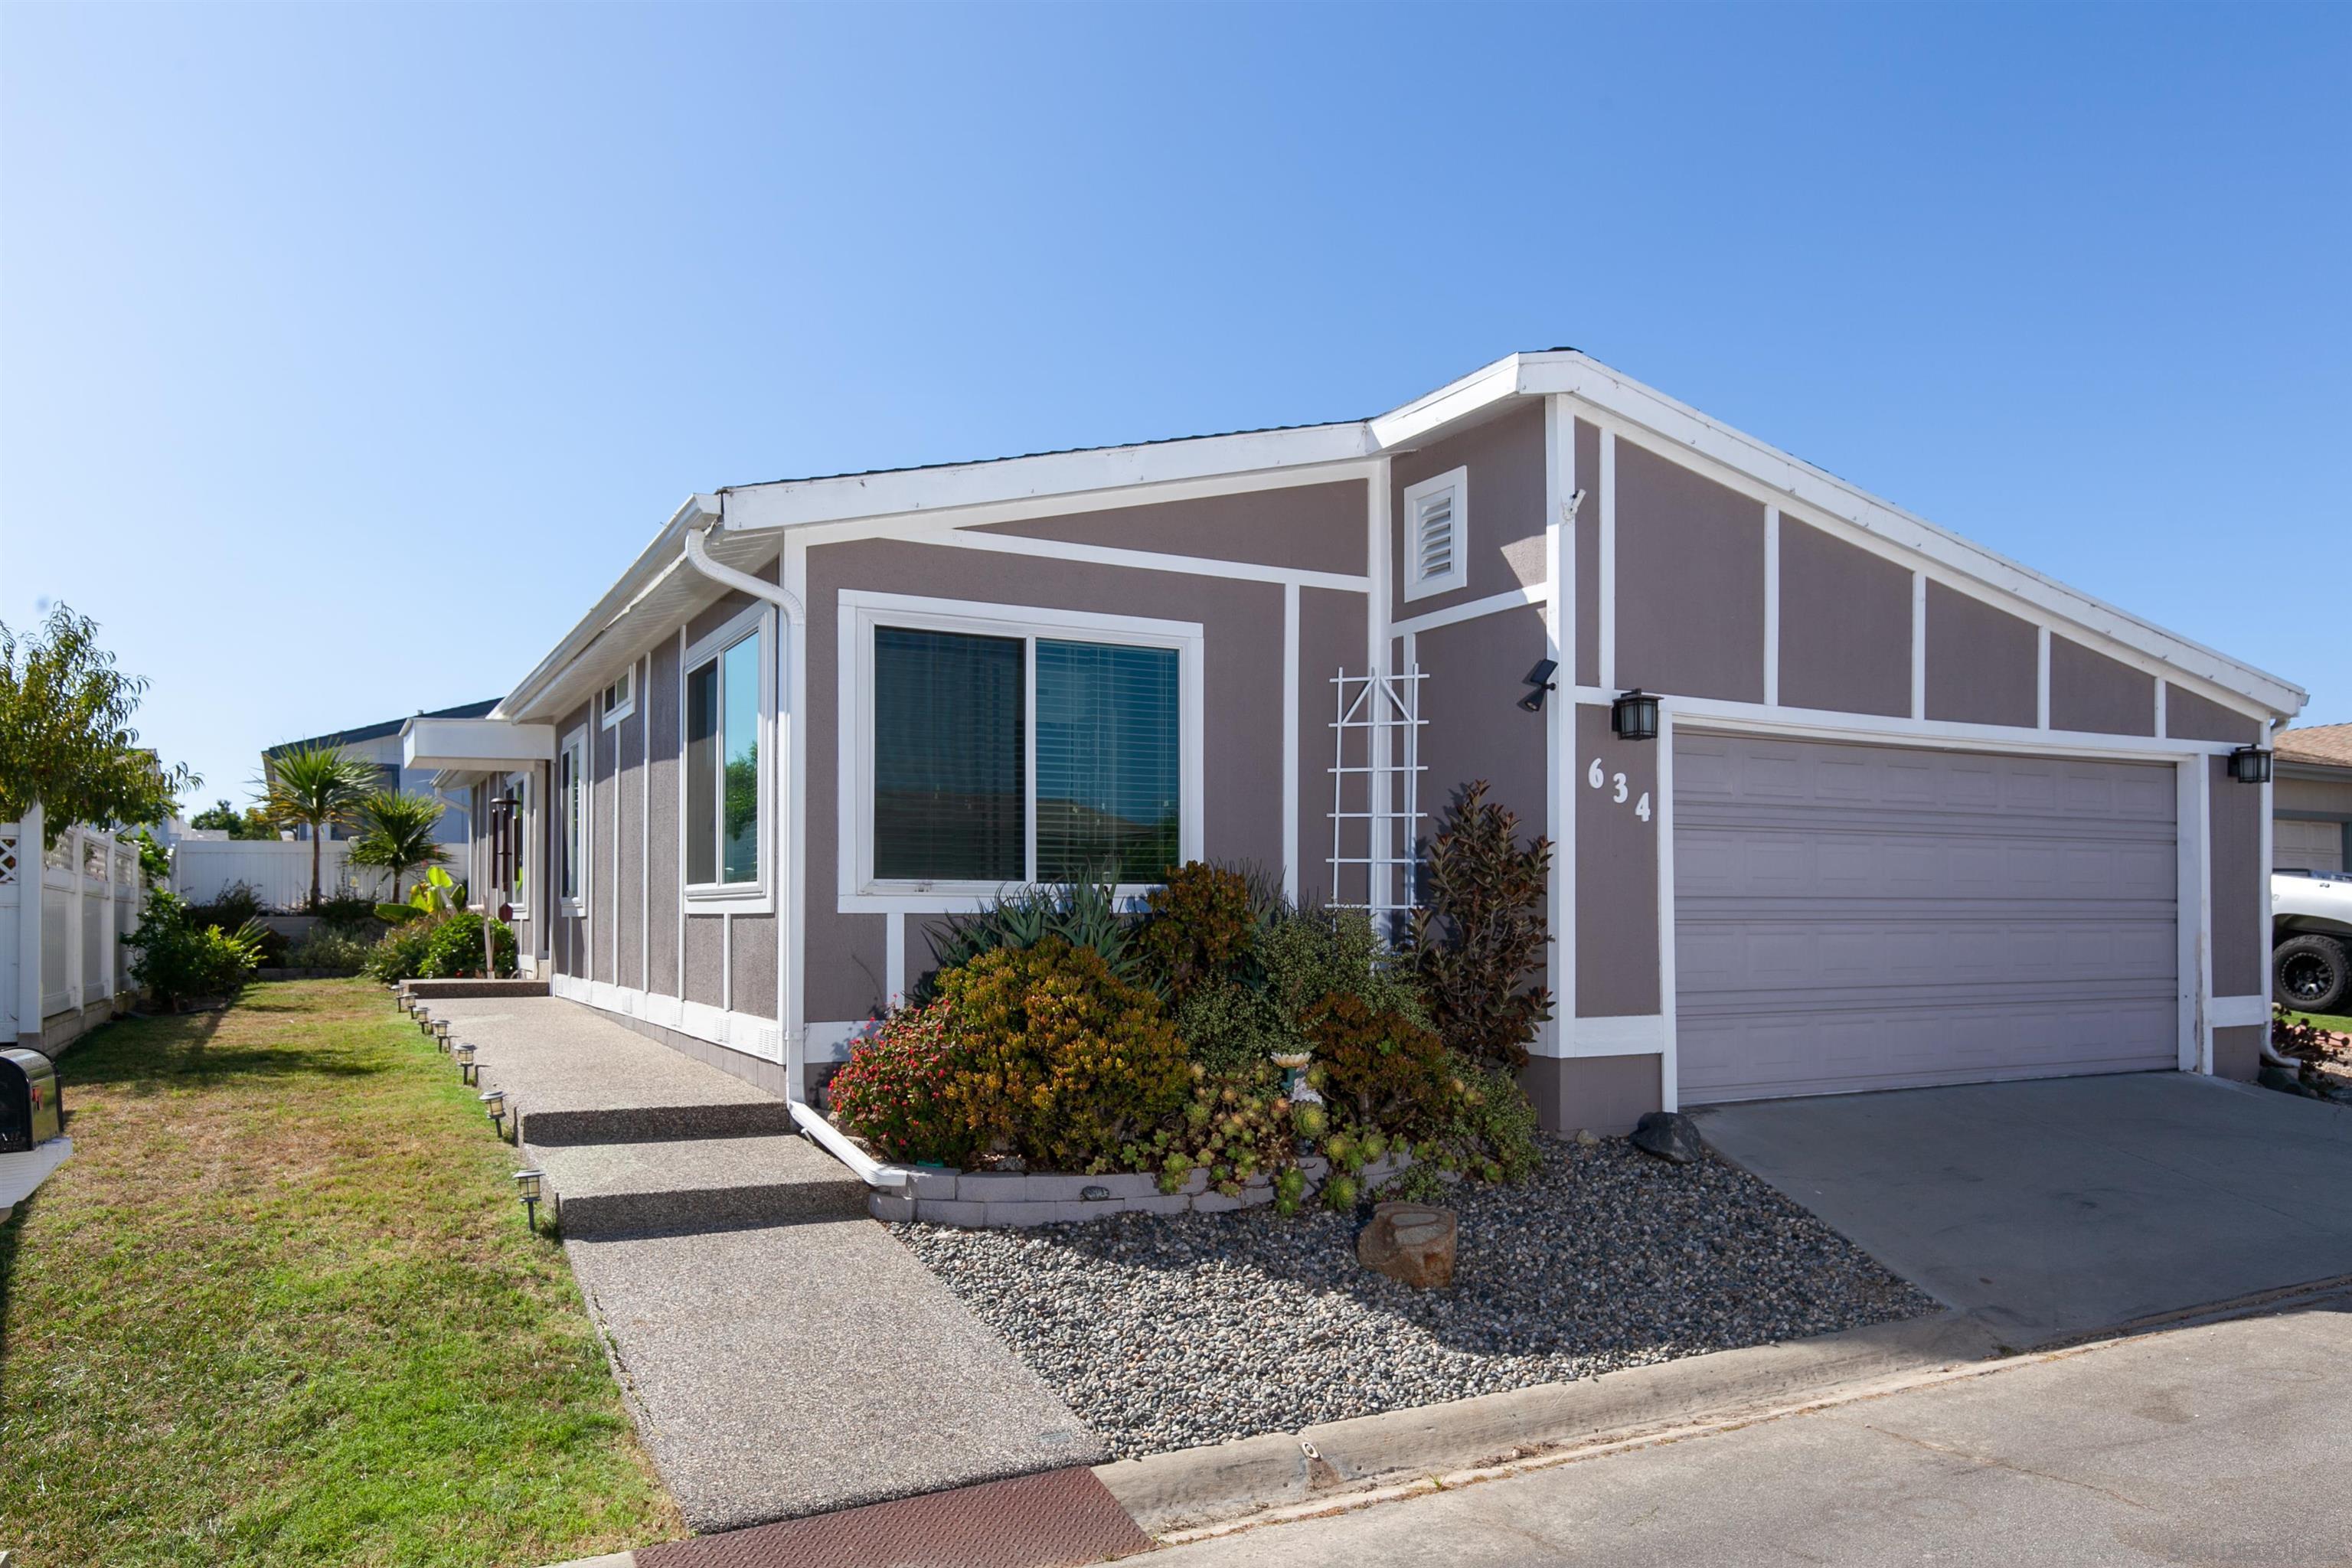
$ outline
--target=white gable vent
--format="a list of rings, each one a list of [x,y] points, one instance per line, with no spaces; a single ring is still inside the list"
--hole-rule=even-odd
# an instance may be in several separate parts
[[[1402,496],[1406,544],[1404,598],[1412,599],[1463,587],[1466,581],[1467,533],[1467,468],[1457,468],[1407,488]]]

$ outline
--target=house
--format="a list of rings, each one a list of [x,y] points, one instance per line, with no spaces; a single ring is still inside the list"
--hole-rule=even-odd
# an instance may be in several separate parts
[[[405,794],[437,795],[431,771],[404,768],[401,756],[401,737],[405,720],[394,720],[281,743],[263,752],[263,777],[268,776],[271,762],[277,755],[294,749],[332,745],[376,767],[381,787]],[[436,841],[450,847],[469,841],[471,831],[467,802],[462,792],[442,796],[447,808],[436,833]],[[492,700],[453,707],[417,716],[431,719],[481,717],[490,712],[497,703]],[[327,832],[333,840],[352,837],[354,829],[331,824]],[[307,840],[310,834],[308,826],[298,826],[292,832],[297,840]]]
[[[924,968],[938,920],[1013,884],[1108,869],[1139,888],[1172,854],[1276,868],[1291,894],[1392,913],[1405,902],[1410,849],[1451,787],[1475,778],[1556,845],[1549,984],[1559,1002],[1525,1079],[1547,1126],[1623,1128],[1643,1111],[1712,1100],[2145,1068],[2253,1077],[2266,1027],[2265,785],[2233,780],[2304,691],[1992,553],[1569,350],[1515,354],[1373,419],[734,487],[689,499],[611,588],[485,718],[410,721],[405,762],[519,813],[520,951],[557,990],[772,1089],[802,1096]],[[473,845],[473,887],[492,882],[485,826]]]
[[[2352,872],[2352,722],[2284,731],[2275,736],[2272,867],[2280,869]]]

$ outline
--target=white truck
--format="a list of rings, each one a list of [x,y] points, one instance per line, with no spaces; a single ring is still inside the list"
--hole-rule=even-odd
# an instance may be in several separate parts
[[[2272,967],[2273,999],[2280,1005],[2302,1012],[2334,1015],[2352,1012],[2352,877],[2337,871],[2273,871],[2271,879],[2273,939]]]

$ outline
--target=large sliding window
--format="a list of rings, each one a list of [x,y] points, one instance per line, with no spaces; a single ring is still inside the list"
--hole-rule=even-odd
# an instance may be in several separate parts
[[[1157,881],[1187,854],[1187,658],[1198,659],[1198,628],[1110,636],[1043,626],[992,628],[981,614],[939,615],[930,625],[903,623],[879,608],[866,612],[869,701],[866,877],[874,890],[1095,879],[1130,886]]]
[[[764,689],[766,620],[752,611],[688,652],[684,682],[684,784],[683,822],[687,885],[709,894],[757,890],[762,877],[762,765],[761,736],[766,703]]]

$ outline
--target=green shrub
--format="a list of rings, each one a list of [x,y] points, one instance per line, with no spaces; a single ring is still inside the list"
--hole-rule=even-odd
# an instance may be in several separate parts
[[[936,995],[941,976],[1001,948],[1025,952],[1052,936],[1073,947],[1095,951],[1113,974],[1129,984],[1149,984],[1148,973],[1129,939],[1130,919],[1120,912],[1112,888],[1087,880],[1063,887],[1035,887],[999,899],[981,911],[951,916],[930,939],[936,967],[911,988],[908,1000],[920,1005]]]
[[[231,931],[195,921],[186,902],[161,889],[149,893],[139,929],[123,940],[139,952],[130,969],[133,977],[151,993],[158,1005],[175,1008],[187,1000],[230,996],[238,991],[259,965],[262,931],[249,921]]]
[[[448,917],[431,927],[418,976],[425,978],[482,978],[483,949],[483,916],[471,910]],[[493,920],[496,977],[511,977],[516,972],[516,948],[512,929],[503,922]]]
[[[851,1058],[828,1079],[826,1092],[831,1119],[847,1131],[866,1140],[889,1158],[962,1165],[974,1152],[975,1131],[943,1091],[961,1063],[949,1033],[947,1004],[936,1001],[921,1008],[899,1008],[852,1048]]]
[[[422,920],[389,930],[370,948],[361,971],[370,978],[388,984],[420,977],[437,922]],[[478,953],[478,927],[474,941]]]
[[[1428,1009],[1411,968],[1382,943],[1362,911],[1316,910],[1278,917],[1268,922],[1256,940],[1255,955],[1265,974],[1266,991],[1299,1032],[1291,1048],[1305,1048],[1305,1016],[1334,993],[1354,997],[1371,1014],[1393,1013],[1424,1026],[1430,1022]]]
[[[1154,995],[1118,978],[1100,952],[1049,934],[1029,948],[1000,947],[938,977],[938,997],[946,1003],[958,1066],[941,1092],[971,1131],[976,1148],[1015,1152],[1034,1166],[1073,1171],[1105,1171],[1181,1106],[1192,1077],[1183,1048]]]
[[[368,959],[373,949],[367,939],[352,931],[322,923],[289,946],[282,962],[289,967],[326,970],[340,974],[357,974]]]
[[[1136,944],[1154,980],[1171,1003],[1180,1005],[1195,990],[1235,980],[1251,949],[1256,923],[1249,881],[1240,873],[1194,861],[1170,870],[1165,882],[1148,895],[1147,912],[1137,933]]]
[[[322,898],[315,911],[325,925],[348,931],[364,931],[372,929],[376,920],[374,900],[346,889],[335,893]]]
[[[264,912],[265,904],[258,891],[248,882],[238,880],[229,884],[208,903],[188,905],[188,916],[194,924],[234,931]]]
[[[1312,1008],[1306,1022],[1315,1052],[1314,1071],[1333,1111],[1366,1131],[1367,1158],[1380,1157],[1370,1141],[1391,1133],[1415,1140],[1444,1131],[1461,1089],[1444,1045],[1433,1033],[1397,1012],[1371,1012],[1358,996],[1334,992]]]
[[[1538,836],[1524,849],[1517,844],[1517,818],[1506,807],[1486,800],[1484,780],[1457,788],[1420,869],[1423,906],[1414,912],[1412,942],[1414,966],[1429,999],[1431,1022],[1445,1045],[1470,1062],[1517,1070],[1524,1067],[1538,1025],[1550,1016],[1551,998],[1540,983],[1549,937],[1544,914],[1550,853],[1549,841]]]
[[[1230,978],[1220,978],[1191,989],[1173,1008],[1172,1018],[1176,1031],[1194,1060],[1213,1070],[1229,1070],[1264,1062],[1272,1055],[1305,1047],[1297,1028],[1268,993]]]

